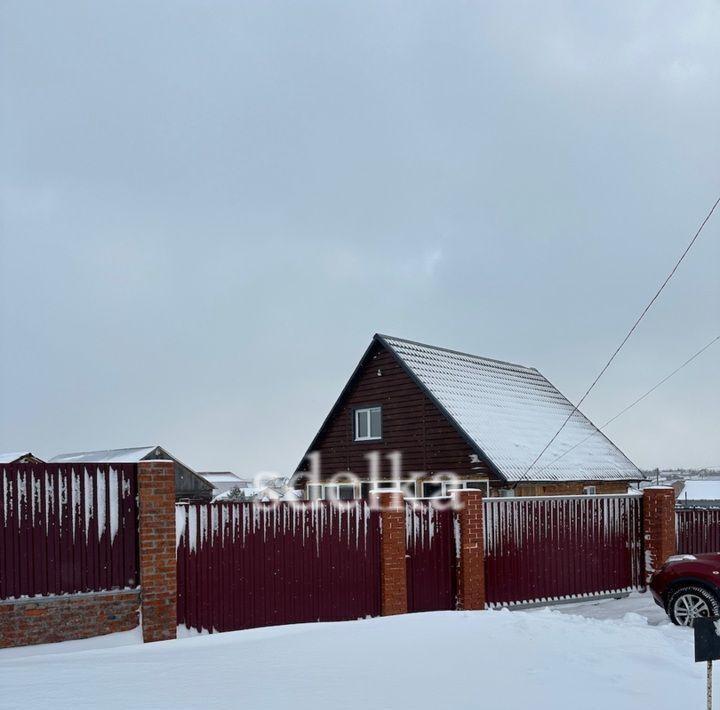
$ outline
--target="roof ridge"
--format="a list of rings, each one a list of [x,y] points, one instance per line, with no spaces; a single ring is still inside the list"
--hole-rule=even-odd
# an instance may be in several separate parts
[[[539,372],[536,368],[513,362],[478,355],[471,353],[438,346],[395,336],[379,333],[375,333],[374,338],[389,346],[388,340],[398,341],[406,344],[418,346],[442,352],[484,361],[508,366],[538,373]]]

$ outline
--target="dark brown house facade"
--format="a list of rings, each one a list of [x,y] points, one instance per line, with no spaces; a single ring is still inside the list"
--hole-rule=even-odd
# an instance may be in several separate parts
[[[307,498],[365,498],[372,488],[402,487],[409,496],[425,497],[445,494],[455,488],[479,488],[487,495],[626,494],[629,484],[643,479],[643,475],[620,451],[561,395],[537,370],[382,335],[375,336],[313,441],[293,478],[294,487],[301,489]],[[529,465],[571,412],[570,421],[556,441],[534,466]]]

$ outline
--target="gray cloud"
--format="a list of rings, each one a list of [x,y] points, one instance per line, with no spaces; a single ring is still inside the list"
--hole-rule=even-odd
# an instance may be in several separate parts
[[[720,8],[714,1],[686,7],[651,3],[479,3],[175,2],[4,2],[0,8],[0,389],[0,449],[30,448],[40,453],[160,443],[198,468],[233,468],[241,473],[292,469],[375,330],[537,366],[571,399],[581,394],[681,252],[719,188]],[[584,410],[597,422],[610,418],[718,332],[720,222],[714,221]],[[711,351],[610,428],[609,435],[640,465],[719,465],[717,353]]]

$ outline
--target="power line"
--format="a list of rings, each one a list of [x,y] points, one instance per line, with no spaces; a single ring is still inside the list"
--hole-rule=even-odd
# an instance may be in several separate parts
[[[720,335],[718,335],[678,367],[657,383],[651,388],[602,425],[541,469],[540,473],[553,465],[562,458],[596,434],[600,432],[629,410],[638,404],[672,377],[683,369],[720,339]]]
[[[517,482],[521,482],[528,473],[552,444],[601,378],[620,351],[629,339],[637,327],[664,289],[696,241],[720,202],[719,196],[705,217],[688,245],[662,284],[636,320],[620,344],[580,399],[554,435],[528,467]]]

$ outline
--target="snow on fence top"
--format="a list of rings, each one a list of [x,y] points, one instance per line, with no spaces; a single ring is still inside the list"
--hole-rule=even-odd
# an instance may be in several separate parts
[[[322,539],[327,536],[335,537],[357,548],[367,546],[368,531],[371,513],[369,505],[364,501],[356,500],[333,505],[326,501],[316,501],[268,504],[237,502],[218,502],[210,504],[176,505],[176,541],[178,548],[185,545],[190,553],[209,545],[218,545],[222,547],[227,543],[245,543],[248,538],[262,536],[263,542],[286,536],[299,539],[303,545],[316,544],[319,553]]]
[[[0,515],[0,598],[108,590],[135,586],[137,581],[136,527],[136,473],[133,465],[103,465],[18,464],[0,467],[0,490],[3,494]]]

